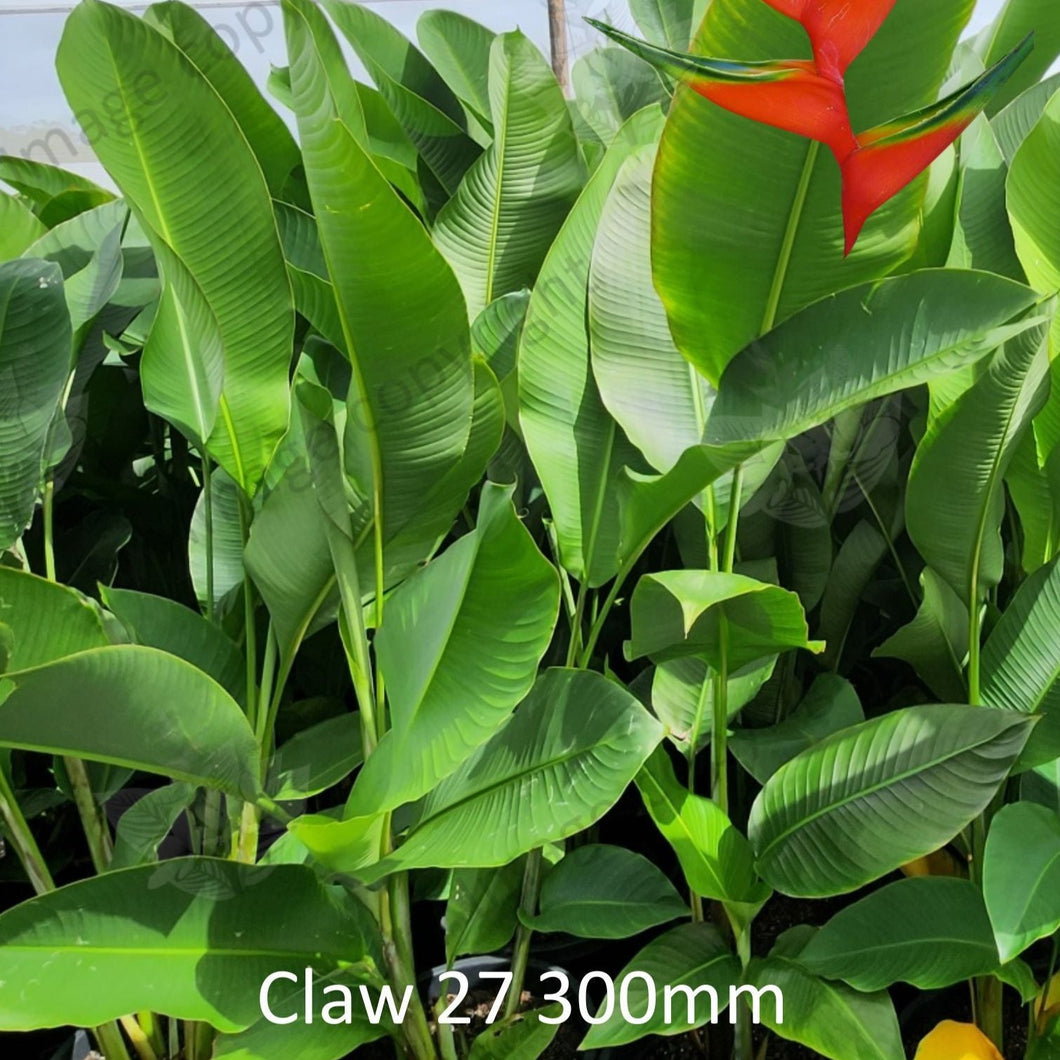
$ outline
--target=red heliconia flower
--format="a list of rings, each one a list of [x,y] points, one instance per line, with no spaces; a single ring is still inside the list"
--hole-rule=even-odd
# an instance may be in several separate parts
[[[592,19],[586,19],[597,29],[649,63],[668,72],[707,99],[738,115],[824,143],[831,149],[840,163],[858,146],[851,128],[842,85],[818,75],[813,61],[799,60],[775,62],[739,62],[680,53],[652,45]]]
[[[1012,75],[1033,48],[1033,35],[1029,35],[1016,48],[975,81],[939,102],[907,116],[891,121],[859,135],[858,148],[841,163],[843,186],[842,202],[845,234],[845,252],[849,254],[869,216],[918,176],[963,133]]]
[[[855,136],[851,130],[843,80],[847,67],[871,39],[890,12],[896,0],[765,0],[771,7],[803,23],[812,39],[815,61],[739,62],[680,53],[646,43],[590,18],[586,21],[644,60],[674,75],[701,95],[736,114],[824,143],[833,151],[842,171],[842,203],[846,254],[850,253],[868,217],[921,173],[965,131],[1033,49],[1033,34],[974,82],[936,104]]]
[[[764,0],[774,9],[802,24],[810,37],[818,72],[822,76],[842,84],[846,70],[874,36],[893,8],[896,0]]]

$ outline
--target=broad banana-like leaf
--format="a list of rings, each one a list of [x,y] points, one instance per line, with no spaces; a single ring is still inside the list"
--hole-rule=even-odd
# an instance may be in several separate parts
[[[241,526],[239,488],[235,481],[222,470],[218,469],[212,473],[209,490],[212,514],[212,539],[206,532],[206,489],[202,491],[193,513],[188,542],[188,555],[190,572],[198,601],[206,609],[208,599],[207,550],[212,544],[213,566],[213,605],[220,610],[223,604],[237,591],[241,591],[245,575],[243,558],[244,544]]]
[[[684,51],[688,49],[710,0],[630,0],[629,7],[634,20],[645,36],[653,43],[673,49]]]
[[[616,1008],[607,1019],[601,1010],[582,1044],[587,1049],[602,1049],[635,1041],[650,1034],[665,1036],[679,1035],[706,1024],[715,1022],[728,1004],[731,989],[740,982],[740,964],[713,924],[694,923],[674,928],[652,941],[640,951],[618,976],[618,981],[629,984],[627,1008],[635,1023]],[[656,1003],[655,990],[649,990],[646,981],[633,973],[645,973],[656,987],[686,987],[674,991],[673,1020],[666,1020],[664,1007]],[[701,990],[703,986],[712,987],[718,1000],[715,1006],[709,992]]]
[[[285,742],[276,752],[271,763],[266,787],[271,797],[277,801],[306,799],[325,791],[342,781],[363,762],[362,724],[356,711],[335,716],[303,730]]]
[[[698,753],[710,742],[716,676],[704,660],[694,655],[662,662],[656,667],[651,686],[651,708],[666,727],[668,738],[682,748],[685,754]],[[729,676],[727,691],[727,705],[729,717],[734,717],[754,698],[773,672],[776,658],[768,658],[763,662],[753,663]]]
[[[244,656],[226,634],[198,613],[175,601],[145,593],[101,586],[101,596],[104,604],[121,622],[129,636],[131,642],[164,651],[183,659],[214,679],[239,703],[245,703],[247,689]]]
[[[324,7],[353,48],[408,137],[416,146],[429,171],[447,197],[455,193],[462,178],[481,152],[481,147],[469,136],[466,115],[457,97],[422,53],[382,16],[361,4],[347,0],[324,0]]]
[[[694,794],[678,782],[667,754],[660,748],[653,753],[635,779],[648,813],[677,856],[689,887],[701,897],[723,901],[728,907],[759,906],[768,898],[770,890],[755,874],[751,849],[747,840],[718,805],[709,799]]]
[[[570,836],[594,823],[615,803],[662,737],[662,728],[624,688],[594,672],[552,668],[543,674],[508,724],[429,794],[403,843],[388,858],[357,874],[370,882],[392,872],[418,867],[486,867],[506,864],[530,850]]]
[[[575,97],[573,105],[576,114],[602,146],[608,146],[623,124],[638,111],[650,105],[667,105],[670,95],[662,77],[654,68],[625,49],[614,47],[595,48],[575,63],[571,73],[571,82]]]
[[[997,114],[1019,95],[1036,84],[1052,65],[1060,52],[1060,10],[1048,0],[1007,0],[992,23],[977,35],[974,42],[975,51],[988,67],[998,61],[1030,33],[1034,32],[1035,42],[1034,51],[1009,83],[1000,92],[987,110],[992,115]]]
[[[925,876],[899,880],[842,909],[812,936],[798,959],[812,972],[830,979],[841,979],[864,993],[885,989],[901,981],[923,990],[940,989],[965,980],[990,974],[1000,963],[981,889],[967,879]]]
[[[1021,586],[987,640],[982,655],[982,699],[986,705],[1005,710],[1041,716],[1021,759],[1022,766],[1038,766],[1060,757],[1060,602],[1060,563],[1054,561],[1033,573]]]
[[[0,264],[0,551],[17,541],[31,522],[49,456],[52,424],[58,413],[72,367],[72,327],[65,300],[62,273],[55,263],[26,259]]]
[[[960,596],[929,566],[921,573],[920,580],[923,596],[916,615],[912,621],[897,631],[873,652],[874,657],[897,658],[907,662],[932,692],[943,702],[960,702],[967,699],[967,687],[963,675],[968,649],[969,613]]]
[[[291,67],[291,83],[310,189],[325,257],[354,374],[346,414],[346,472],[373,525],[378,550],[419,516],[425,498],[465,452],[471,427],[474,389],[466,308],[455,277],[418,219],[380,173],[355,132],[360,113],[349,114],[352,80],[329,59],[338,45],[319,8],[305,0],[290,0],[284,8]]]
[[[992,274],[955,270],[925,270],[840,292],[810,306],[738,354],[725,373],[707,427],[707,441],[718,443],[752,439],[785,439],[801,433],[869,400],[919,385],[980,360],[1010,338],[1038,325],[1040,320],[1027,312],[1037,302],[1033,290]],[[911,321],[924,321],[924,327],[911,328]]]
[[[485,484],[476,529],[402,584],[390,597],[374,643],[379,667],[385,679],[390,710],[390,728],[365,764],[354,785],[349,804],[356,814],[380,813],[418,799],[457,768],[504,724],[511,712],[533,686],[539,663],[551,640],[559,609],[559,582],[553,565],[540,553],[510,502],[514,488]]]
[[[1025,91],[991,119],[990,123],[1006,162],[1010,167],[1022,144],[1041,118],[1046,106],[1060,87],[1060,74],[1055,74]]]
[[[253,799],[260,789],[257,741],[240,707],[212,678],[177,657],[150,647],[119,645],[87,650],[32,669],[6,672],[0,680],[0,745],[88,759],[144,770]]]
[[[255,493],[289,420],[289,372],[294,324],[292,297],[267,185],[258,163],[233,114],[198,67],[158,30],[119,8],[94,0],[87,0],[67,20],[56,63],[68,99],[76,112],[109,116],[86,127],[86,135],[140,221],[159,260],[168,289],[154,344],[149,344],[145,381],[147,404],[201,441],[248,495]]]
[[[632,599],[632,638],[626,650],[631,659],[650,655],[658,661],[692,654],[704,658],[713,669],[734,671],[787,649],[801,648],[820,653],[825,644],[810,640],[804,612],[796,595],[777,586],[742,575],[713,571],[682,570],[646,575],[640,579]]]
[[[0,154],[0,179],[24,196],[33,211],[47,230],[85,211],[113,200],[115,194],[85,177],[54,166],[31,159]]]
[[[767,957],[752,959],[743,978],[764,992],[760,1005],[761,1022],[777,1035],[805,1046],[815,1055],[836,1060],[845,1060],[853,1053],[865,1060],[902,1060],[905,1054],[893,1001],[886,991],[864,994],[843,984],[822,979],[808,971],[801,963],[801,952],[814,929],[801,925],[784,933]],[[783,1020],[780,1016],[776,995],[765,990],[770,985],[783,997]]]
[[[702,443],[707,419],[715,392],[703,376],[679,354],[671,336],[665,311],[653,286],[651,275],[651,184],[657,145],[650,144],[638,149],[622,166],[603,211],[595,239],[589,285],[589,314],[593,374],[606,408],[655,469],[669,472],[686,449]]]
[[[653,263],[656,285],[665,304],[677,346],[715,384],[730,358],[777,322],[828,294],[892,272],[912,255],[920,235],[927,180],[922,177],[873,217],[853,253],[844,260],[839,171],[833,159],[805,139],[734,116],[683,87],[678,91],[660,148],[654,191]],[[944,0],[928,5],[915,0],[898,0],[895,9],[849,72],[846,86],[853,128],[865,128],[933,101],[946,73],[950,57],[974,5],[972,0]],[[805,55],[809,46],[803,28],[756,0],[713,0],[692,46],[696,54],[753,60]]]
[[[552,70],[536,46],[519,31],[496,37],[491,48],[489,84],[491,114],[496,133],[494,140],[466,174],[451,201],[440,211],[434,226],[434,238],[460,280],[473,318],[499,296],[532,286],[557,233],[585,182],[585,171],[565,100]]]
[[[526,859],[520,858],[508,865],[496,868],[456,870],[453,874],[445,914],[446,958],[451,964],[458,956],[488,953],[501,949],[510,942],[518,924],[518,911]]]
[[[536,931],[561,932],[584,938],[627,938],[659,925],[688,915],[688,908],[662,871],[645,857],[626,848],[590,843],[567,854],[549,873],[542,884],[538,913],[525,919]]]
[[[490,102],[489,80],[491,48],[497,36],[492,30],[460,13],[446,10],[427,10],[417,20],[417,38],[423,53],[464,105],[470,119],[474,119],[488,136],[493,136]]]
[[[8,194],[0,194],[0,262],[20,257],[27,248],[48,231],[37,217],[22,201]]]
[[[579,579],[598,586],[613,577],[618,568],[618,485],[625,465],[636,465],[638,456],[600,400],[591,372],[589,335],[586,320],[592,247],[605,203],[623,162],[641,145],[655,141],[662,116],[647,110],[636,115],[623,129],[590,180],[553,244],[532,295],[519,354],[520,423],[528,450],[549,502],[564,567]]]
[[[1027,803],[1017,803],[1003,808],[994,818],[987,838],[983,869],[983,891],[998,949],[1004,961],[1016,957],[1037,940],[1052,935],[1060,925],[1060,817],[1046,807]]]
[[[257,867],[197,856],[141,866],[75,883],[12,908],[0,917],[0,975],[23,986],[0,1003],[0,1028],[22,1031],[71,1023],[93,1026],[133,1011],[149,1010],[184,1019],[203,1020],[227,1032],[242,1029],[260,1018],[257,989],[246,991],[246,982],[258,984],[274,972],[311,967],[322,973],[367,960],[371,953],[369,916],[356,900],[326,887],[311,869],[300,866]]]
[[[846,680],[833,674],[821,674],[815,681],[791,715],[775,725],[759,728],[741,728],[732,733],[729,745],[736,759],[762,785],[786,762],[836,732],[864,721],[864,714],[855,689]]]
[[[1048,393],[1049,352],[1047,339],[1052,311],[1047,318],[1005,344],[990,364],[987,374],[932,423],[919,446],[909,476],[906,498],[906,525],[910,537],[926,561],[970,607],[976,607],[981,594],[1000,582],[1004,565],[1000,529],[1004,504],[1004,475],[1016,449],[1038,411],[1044,406]]]
[[[7,634],[5,642],[6,664],[1,670],[22,670],[38,667],[72,654],[107,645],[110,641],[103,626],[101,610],[75,590],[17,569],[0,566],[0,608]]]
[[[184,782],[175,782],[153,790],[139,798],[133,805],[122,813],[115,831],[114,850],[109,869],[116,870],[146,864],[158,861],[158,848],[169,835],[178,819],[194,802],[198,789]]]
[[[1008,185],[1008,205],[1014,233],[1016,250],[1031,285],[1043,293],[1052,294],[1060,287],[1060,226],[1054,206],[1056,189],[1060,176],[1060,96],[1054,96],[1045,108],[1041,118],[1019,149],[1011,164]],[[1060,349],[1060,321],[1055,321],[1051,337],[1051,355],[1055,357]]]
[[[902,709],[839,732],[792,759],[770,778],[753,804],[748,833],[756,853],[758,869],[767,882],[783,893],[805,897],[821,897],[846,893],[946,844],[989,804],[1027,740],[1033,722],[1011,713],[961,705],[935,704]]]
[[[148,7],[145,19],[170,38],[206,78],[231,111],[257,159],[273,198],[282,199],[290,177],[301,161],[297,145],[285,123],[266,101],[246,68],[205,18],[192,7],[178,0],[163,0]]]

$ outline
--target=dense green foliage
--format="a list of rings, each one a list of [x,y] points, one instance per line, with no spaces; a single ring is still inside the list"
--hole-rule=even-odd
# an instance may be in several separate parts
[[[1005,100],[874,218],[845,259],[835,162],[806,141],[729,115],[611,46],[578,60],[571,101],[532,42],[440,10],[423,16],[417,47],[368,8],[341,0],[283,0],[289,66],[273,72],[268,100],[205,21],[177,0],[137,14],[86,0],[69,16],[57,60],[60,80],[120,195],[41,163],[0,157],[0,364],[0,821],[9,848],[0,929],[0,1034],[17,1055],[49,1056],[85,1027],[109,1060],[339,1060],[367,1045],[418,1060],[540,1057],[558,1034],[530,955],[581,970],[649,973],[659,987],[777,984],[786,996],[782,1022],[763,1000],[764,1035],[835,1060],[901,1060],[937,1020],[956,1013],[1002,1046],[1004,1005],[1028,1004],[1030,1044],[1007,1043],[1009,1059],[1060,1057],[1060,1006],[1048,994],[1060,940],[1060,524],[1060,81],[1035,83],[1060,51],[1056,5],[1009,0],[996,26],[962,44],[972,0],[902,0],[849,76],[850,103],[862,125],[934,101],[950,75],[972,75],[1033,28],[1040,50]],[[806,53],[798,28],[758,0],[639,0],[631,5],[644,36],[668,46],[743,57]],[[764,1056],[744,997],[715,1026],[701,998],[667,1026],[641,978],[627,992],[629,1019],[603,1009],[583,1044],[655,1057],[662,1034],[741,1060]],[[334,990],[409,993],[405,1019],[277,1026],[262,1019],[257,992],[267,975],[309,970]],[[515,970],[496,1025],[473,1040],[414,989],[429,967],[491,952]],[[273,990],[276,1011],[299,1008],[300,984]],[[926,1024],[909,992],[941,991]],[[372,81],[350,76],[348,45]]]

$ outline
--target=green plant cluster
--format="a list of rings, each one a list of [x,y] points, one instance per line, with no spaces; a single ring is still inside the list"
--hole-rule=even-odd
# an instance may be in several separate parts
[[[68,1056],[74,1028],[86,1028],[108,1060],[527,1059],[569,1055],[565,1040],[602,1055],[901,1060],[947,1015],[978,1026],[1010,1059],[1060,1057],[1054,990],[1060,924],[1060,79],[1040,80],[1060,52],[1060,12],[1053,0],[1009,0],[996,24],[962,42],[973,0],[903,0],[851,71],[847,85],[859,128],[936,99],[945,82],[964,83],[1033,29],[1038,49],[990,113],[870,222],[845,259],[835,163],[808,142],[731,115],[677,88],[627,51],[593,50],[573,70],[574,99],[566,100],[548,61],[521,32],[495,34],[462,15],[434,10],[421,18],[417,47],[367,7],[344,0],[283,0],[288,66],[273,71],[268,100],[205,20],[178,0],[163,0],[141,16],[86,0],[68,18],[56,65],[72,109],[121,195],[36,160],[0,158],[0,812],[9,857],[1,861],[0,1016],[6,1052]],[[761,58],[804,53],[800,29],[758,0],[634,0],[640,32],[667,47]],[[783,1019],[765,999],[759,1028],[739,1000],[730,1019],[699,996],[667,1023],[645,976],[631,981],[624,1009],[558,1028],[538,963],[649,976],[657,988],[740,985],[783,991]],[[308,970],[334,993],[389,989],[410,1001],[401,1021],[263,1019],[258,988],[270,975]],[[439,1020],[430,967],[500,953],[514,975],[497,1020],[478,1034]],[[299,1011],[303,987],[285,981],[271,993],[273,1009]],[[344,56],[352,48],[372,83],[355,80]]]

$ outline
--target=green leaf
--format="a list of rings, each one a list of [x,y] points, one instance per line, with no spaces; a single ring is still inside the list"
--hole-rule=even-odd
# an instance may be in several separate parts
[[[466,450],[471,426],[474,389],[466,309],[455,277],[420,222],[377,169],[357,137],[359,112],[351,113],[349,75],[329,61],[338,44],[318,8],[304,0],[289,0],[284,9],[294,98],[309,187],[318,222],[321,245],[334,288],[346,344],[353,367],[345,436],[346,469],[356,496],[370,503],[366,520],[375,519],[377,540],[389,541],[419,516],[425,499]],[[328,5],[333,14],[361,18],[366,9],[354,4]]]
[[[708,442],[788,439],[873,399],[919,385],[980,360],[1004,342],[1041,323],[1039,319],[1023,316],[1036,303],[1034,293],[1024,286],[991,274],[952,270],[927,270],[844,291],[810,306],[738,354],[726,370],[707,428]],[[909,332],[910,320],[924,320],[924,326]]]
[[[31,159],[0,154],[0,180],[9,185],[35,206],[34,212],[40,217],[54,201],[70,194],[80,194],[87,199],[97,199],[93,206],[114,199],[113,194],[84,176]]]
[[[210,484],[213,522],[214,604],[219,608],[229,594],[240,589],[244,581],[243,542],[239,510],[241,501],[238,484],[222,470],[214,470]],[[207,601],[207,550],[209,538],[206,532],[206,498],[204,489],[194,509],[188,541],[189,567],[198,602],[205,608]]]
[[[926,561],[969,606],[976,606],[980,595],[999,583],[1003,573],[1004,561],[1000,530],[1004,511],[1004,475],[1018,445],[1036,413],[1043,407],[1048,393],[1048,324],[1044,321],[1010,341],[994,357],[986,374],[931,423],[918,447],[909,476],[906,498],[906,522],[909,535]]]
[[[462,178],[481,152],[480,147],[469,137],[465,113],[457,97],[426,58],[382,16],[358,3],[341,0],[324,0],[324,8],[353,48],[408,137],[414,143],[431,173],[448,195],[455,193]]]
[[[334,617],[335,573],[324,524],[325,516],[313,494],[311,474],[304,460],[296,459],[285,471],[254,518],[243,557],[246,567],[268,609],[284,665],[289,667],[304,639]]]
[[[572,70],[571,79],[577,111],[583,121],[604,146],[610,145],[622,125],[638,111],[653,105],[667,105],[669,94],[661,76],[654,68],[624,48],[605,47],[595,49],[578,59]]]
[[[499,380],[504,381],[515,369],[519,344],[531,295],[530,290],[522,290],[501,296],[484,309],[475,320],[471,330],[472,348],[478,354],[484,357]]]
[[[649,655],[658,660],[690,655],[701,656],[718,672],[725,664],[731,672],[787,649],[802,648],[819,653],[825,644],[809,640],[805,617],[797,595],[776,586],[742,575],[713,571],[682,570],[646,575],[640,579],[631,600],[632,638],[627,647],[627,657],[634,659]],[[727,638],[722,642],[722,625],[727,625]]]
[[[246,68],[208,21],[192,7],[178,0],[164,0],[149,6],[144,19],[162,32],[192,61],[232,112],[240,129],[253,151],[273,197],[282,198],[289,179],[301,162],[297,145],[286,125],[266,101]]]
[[[18,199],[10,195],[0,193],[0,262],[20,257],[26,249],[45,234],[47,230],[32,211]]]
[[[288,373],[294,330],[292,297],[267,184],[237,121],[205,75],[164,35],[120,8],[89,0],[68,18],[56,61],[60,79],[74,112],[108,116],[90,123],[85,133],[134,211],[150,241],[167,284],[160,325],[167,336],[150,350],[145,382],[147,404],[194,434],[211,426],[213,389],[223,374],[218,413],[206,447],[246,493],[254,494],[289,421]],[[184,326],[201,342],[177,341]],[[208,376],[212,390],[201,391]]]
[[[656,667],[651,687],[651,705],[654,712],[667,728],[667,736],[685,750],[698,752],[710,742],[713,711],[715,675],[703,659],[693,656],[664,661]],[[732,718],[757,695],[762,686],[772,675],[776,660],[770,657],[763,663],[753,663],[730,675],[727,685],[728,715]]]
[[[836,732],[864,721],[864,714],[856,692],[849,682],[833,674],[822,674],[817,678],[793,713],[778,724],[761,729],[739,728],[731,735],[729,745],[737,760],[762,785],[788,761]]]
[[[1030,767],[1047,763],[1060,757],[1060,603],[1060,561],[1054,561],[1034,573],[1021,585],[984,646],[982,658],[982,701],[989,706],[1041,717],[1020,760],[1021,766]]]
[[[491,134],[489,80],[491,48],[497,36],[493,31],[466,16],[453,11],[441,10],[424,11],[417,21],[417,38],[425,56],[477,121]]]
[[[33,260],[17,260],[0,264],[0,452],[3,461],[0,476],[0,549],[5,549],[19,539],[32,520],[48,455],[50,431],[72,368],[72,329],[65,302],[62,275],[57,265]]]
[[[761,1022],[780,1037],[802,1044],[819,1056],[845,1060],[854,1052],[862,1060],[903,1060],[905,1055],[893,1002],[886,992],[863,994],[843,984],[821,979],[806,971],[800,963],[799,946],[808,929],[796,928],[782,936],[769,957],[753,959],[746,974],[747,981],[763,991],[760,1008]],[[783,996],[783,1017],[781,1021],[775,995],[765,991],[766,986],[774,986]]]
[[[476,529],[403,584],[391,595],[374,643],[378,662],[386,681],[391,726],[360,772],[349,800],[357,814],[383,812],[421,797],[462,763],[499,729],[533,685],[539,664],[550,642],[559,611],[559,582],[554,568],[538,550],[511,503],[514,488],[485,484]]]
[[[440,212],[434,226],[434,238],[460,279],[472,318],[501,295],[532,286],[555,237],[585,181],[585,171],[566,104],[554,74],[536,46],[519,31],[498,36],[491,48],[489,85],[492,122],[497,131],[495,139],[466,174],[452,199]]]
[[[35,668],[73,654],[110,644],[99,609],[75,590],[20,570],[0,565],[0,618],[5,630],[6,667],[0,667],[0,672]]]
[[[824,296],[888,274],[912,256],[921,232],[928,178],[920,178],[873,217],[850,257],[843,256],[839,171],[827,150],[802,138],[731,114],[684,87],[678,90],[662,140],[655,184],[655,227],[653,257],[656,285],[668,312],[677,346],[715,384],[731,357],[775,324]],[[854,129],[865,129],[934,101],[963,28],[974,5],[972,0],[940,0],[932,5],[903,0],[848,72],[846,86]],[[713,0],[691,48],[697,54],[775,60],[777,56],[808,56],[806,32],[794,21],[762,6],[761,0]],[[780,367],[772,367],[768,377],[787,393],[790,379]],[[815,342],[840,330],[831,318],[827,330],[815,330]],[[843,343],[844,356],[866,344],[860,333],[856,343]]]
[[[589,287],[592,368],[603,404],[653,467],[663,472],[671,470],[687,449],[702,442],[707,417],[714,398],[713,388],[680,354],[672,340],[663,306],[652,284],[650,239],[652,174],[656,150],[653,144],[639,149],[623,164],[604,208],[595,240]]]
[[[113,871],[158,861],[158,847],[173,828],[175,822],[194,800],[196,790],[191,784],[175,783],[154,790],[141,797],[123,813],[117,824],[113,855],[110,866]]]
[[[933,704],[902,709],[839,732],[792,759],[769,779],[753,805],[749,823],[749,837],[756,853],[758,870],[777,891],[797,897],[822,897],[846,893],[946,844],[987,806],[1028,738],[1032,723],[1022,717],[978,707]]]
[[[582,938],[613,939],[630,937],[648,929],[688,915],[688,908],[664,874],[642,855],[620,847],[590,844],[568,853],[544,880],[541,888],[538,915],[527,918],[526,923],[538,932],[562,932]]]
[[[630,0],[630,11],[639,28],[652,43],[668,47],[674,50],[687,51],[710,0]]]
[[[549,503],[564,568],[593,587],[607,582],[618,570],[618,491],[624,466],[637,464],[636,453],[605,408],[595,387],[590,362],[590,340],[586,320],[592,247],[603,208],[622,163],[640,145],[653,142],[658,134],[660,114],[642,111],[624,127],[567,218],[546,259],[532,295],[519,354],[520,422],[526,445]]]
[[[540,1010],[530,1012],[517,1018],[512,1022],[488,1027],[473,1040],[468,1060],[535,1060],[544,1053],[559,1031],[559,1023],[545,1023],[539,1018],[543,1015],[555,1021],[560,1015],[562,1010],[558,1004]]]
[[[657,749],[635,780],[650,816],[676,853],[690,888],[701,896],[731,903],[760,904],[768,897],[769,891],[755,876],[752,853],[748,841],[732,824],[723,810],[714,801],[692,794],[678,783],[665,750]]]
[[[288,1060],[295,1055],[300,1060],[342,1060],[360,1046],[394,1032],[386,1018],[375,1024],[369,1021],[358,989],[368,982],[369,998],[375,1005],[379,990],[378,980],[352,972],[340,971],[315,978],[312,999],[313,1023],[306,1023],[303,1017],[290,1025],[275,1025],[262,1017],[245,1030],[232,1034],[222,1034],[217,1037],[212,1057],[228,1060]],[[305,1011],[304,980],[296,985],[283,980],[270,991],[270,1006],[276,1015],[284,1017],[297,1013],[301,1018]],[[345,1017],[343,990],[352,994],[351,1022],[333,1023],[322,1022],[325,1010],[330,1018]]]
[[[989,26],[979,34],[975,41],[975,50],[982,57],[984,66],[989,67],[1004,57],[1029,33],[1034,32],[1034,50],[992,101],[987,113],[996,114],[1019,95],[1037,83],[1050,68],[1060,52],[1060,13],[1050,0],[1007,0],[1003,8]]]
[[[940,989],[965,980],[991,973],[1000,962],[980,889],[968,880],[931,876],[898,880],[838,912],[814,935],[799,955],[799,962],[816,975],[843,980],[856,989],[866,993],[884,989],[900,981],[924,990]]]
[[[257,742],[238,704],[207,675],[172,655],[145,646],[121,645],[84,651],[36,668],[7,672],[0,681],[0,745],[95,760],[153,772],[249,798],[258,793]]]
[[[227,1032],[242,1029],[260,1018],[257,989],[246,990],[246,983],[259,984],[274,971],[312,967],[322,972],[366,958],[365,915],[356,900],[324,887],[312,870],[297,866],[256,867],[208,858],[186,858],[129,869],[82,881],[16,906],[0,916],[0,979],[22,984],[17,994],[6,993],[0,1004],[0,1028],[22,1031],[71,1023],[90,1027],[135,1011],[152,1011],[182,1019],[203,1020]]]
[[[741,980],[739,962],[712,925],[705,923],[680,925],[652,941],[639,952],[616,978],[620,984],[633,973],[644,973],[657,987],[651,992],[642,976],[630,980],[626,991],[628,1012],[639,1021],[635,1024],[627,1019],[616,1004],[613,1014],[605,1022],[592,1026],[581,1045],[583,1049],[600,1049],[635,1041],[649,1034],[670,1036],[683,1034],[694,1028],[717,1022],[720,1014],[727,1007],[731,989]],[[671,986],[671,1019],[667,1020],[663,991]],[[650,1019],[639,1023],[650,1012],[653,993],[655,997],[654,1011]],[[605,1014],[598,1010],[597,1020]]]
[[[914,619],[891,636],[872,653],[874,657],[901,659],[911,665],[925,685],[942,701],[959,702],[967,698],[967,690],[963,675],[964,663],[968,649],[968,610],[960,598],[939,575],[929,568],[925,568],[920,576],[923,598]]]
[[[1060,73],[1052,76],[1028,89],[991,119],[991,125],[1006,162],[1010,167],[1022,143],[1038,123],[1046,106],[1060,87]]]
[[[1054,209],[1055,189],[1060,178],[1060,94],[1053,96],[1045,108],[1041,118],[1022,144],[1011,164],[1008,185],[1008,206],[1018,255],[1031,285],[1038,290],[1052,295],[1060,286],[1060,227]],[[1053,355],[1060,347],[1060,321],[1054,320],[1050,341]]]
[[[1016,957],[1037,940],[1052,935],[1060,925],[1060,816],[1044,806],[1023,802],[1004,807],[994,818],[987,837],[983,870],[983,891],[998,949],[1004,962]]]
[[[488,954],[501,949],[510,941],[518,924],[518,914],[524,871],[525,859],[520,858],[505,866],[480,869],[457,869],[453,874],[445,913],[446,959],[450,966],[459,956]]]
[[[274,801],[306,799],[325,791],[345,779],[363,760],[361,722],[358,713],[346,713],[309,727],[292,737],[278,749],[271,764],[266,787]]]
[[[164,651],[183,659],[210,676],[238,702],[244,703],[246,695],[245,661],[235,644],[215,625],[179,603],[145,593],[101,587],[101,594],[104,605],[119,618],[131,637],[132,642]]]
[[[508,724],[429,794],[404,842],[390,856],[360,875],[370,882],[391,872],[420,867],[485,867],[507,864],[530,850],[577,833],[593,824],[616,802],[662,736],[661,727],[625,689],[597,673],[562,669],[546,670]]]

